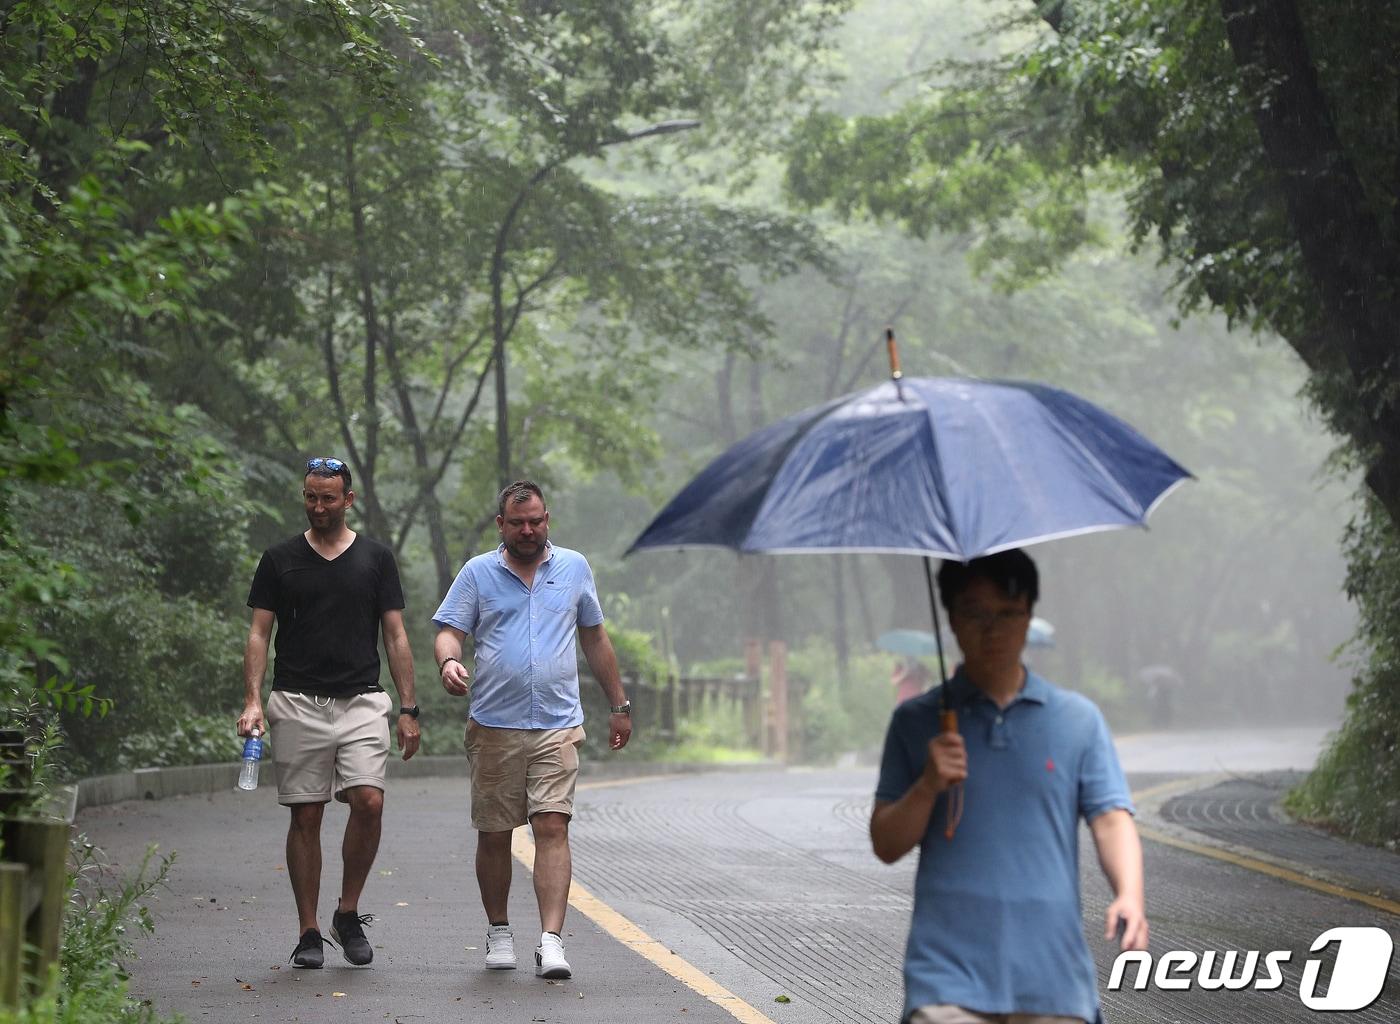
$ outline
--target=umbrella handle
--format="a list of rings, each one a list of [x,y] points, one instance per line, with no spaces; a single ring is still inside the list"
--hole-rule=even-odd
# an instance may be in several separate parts
[[[948,788],[947,819],[944,835],[946,840],[952,840],[963,813],[963,785],[959,781]],[[940,717],[942,733],[958,733],[957,712],[952,710],[943,710]]]

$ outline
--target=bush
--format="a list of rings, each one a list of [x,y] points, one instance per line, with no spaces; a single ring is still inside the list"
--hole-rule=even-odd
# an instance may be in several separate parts
[[[652,759],[683,763],[750,763],[762,760],[762,753],[756,750],[734,747],[735,739],[746,735],[740,704],[730,701],[716,701],[706,708],[703,714],[683,717],[677,724],[675,744],[651,751]]]
[[[70,901],[65,915],[63,944],[60,961],[37,996],[25,1003],[17,1014],[0,1011],[0,1024],[155,1024],[162,1020],[151,1007],[128,996],[128,976],[121,962],[134,954],[127,936],[130,926],[147,933],[153,929],[150,917],[141,901],[165,882],[174,855],[162,858],[149,878],[153,849],[147,853],[135,878],[115,883],[106,877],[99,850],[80,838],[72,844],[73,870],[69,878]]]
[[[235,712],[231,712],[185,717],[155,729],[130,732],[118,741],[116,757],[117,763],[129,767],[161,767],[238,761],[242,755],[243,739],[235,734]],[[270,758],[270,749],[263,755]]]
[[[1348,569],[1347,592],[1361,610],[1361,623],[1351,649],[1360,657],[1343,724],[1308,778],[1286,798],[1286,808],[1302,818],[1336,830],[1353,839],[1394,849],[1400,846],[1400,536],[1382,508],[1372,499],[1363,515],[1349,527],[1347,538]]]
[[[896,660],[893,655],[880,652],[850,658],[846,680],[842,681],[833,648],[822,640],[789,652],[788,674],[805,682],[805,688],[798,714],[803,759],[819,763],[829,762],[844,754],[855,752],[870,759],[878,756],[894,705],[894,694],[890,679]]]

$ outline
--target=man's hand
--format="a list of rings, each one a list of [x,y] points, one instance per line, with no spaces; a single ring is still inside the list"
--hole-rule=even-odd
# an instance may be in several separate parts
[[[397,741],[398,747],[402,752],[402,760],[407,761],[417,752],[420,744],[420,729],[418,721],[410,715],[400,715],[397,720]]]
[[[1148,949],[1149,927],[1142,900],[1128,897],[1119,897],[1110,904],[1106,912],[1105,939],[1110,941],[1119,937],[1118,933],[1121,926],[1121,936],[1119,944],[1122,951]]]
[[[245,737],[250,736],[253,730],[257,729],[261,736],[266,736],[267,732],[261,702],[246,706],[237,723],[237,735]]]
[[[1105,940],[1119,937],[1121,950],[1143,950],[1147,948],[1149,932],[1145,911],[1143,859],[1140,840],[1132,816],[1126,808],[1114,808],[1100,814],[1090,821],[1090,828],[1100,863],[1115,895],[1106,912],[1105,925]]]
[[[446,692],[454,696],[464,696],[468,694],[470,685],[470,675],[465,665],[454,658],[444,662],[441,673],[441,681]]]
[[[967,755],[963,738],[958,732],[940,733],[928,743],[928,757],[923,770],[923,779],[935,794],[941,793],[954,784],[967,778]]]
[[[620,713],[612,713],[610,717],[609,725],[610,735],[609,745],[611,750],[620,750],[626,745],[632,732],[632,723],[630,714]]]

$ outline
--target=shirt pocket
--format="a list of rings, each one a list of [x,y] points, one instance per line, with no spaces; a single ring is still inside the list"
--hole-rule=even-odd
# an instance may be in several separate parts
[[[544,584],[540,589],[537,598],[544,608],[554,613],[568,613],[575,607],[576,601],[574,588],[562,582]]]

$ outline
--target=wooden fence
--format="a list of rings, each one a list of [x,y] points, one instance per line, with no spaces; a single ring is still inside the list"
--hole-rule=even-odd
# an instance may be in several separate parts
[[[56,814],[30,817],[9,817],[9,813],[27,787],[29,766],[22,733],[0,731],[0,759],[5,763],[8,783],[0,793],[4,803],[0,812],[0,854],[0,1009],[19,1009],[27,976],[40,984],[59,955],[64,911],[67,903],[67,857],[77,792],[67,790],[56,803]]]

